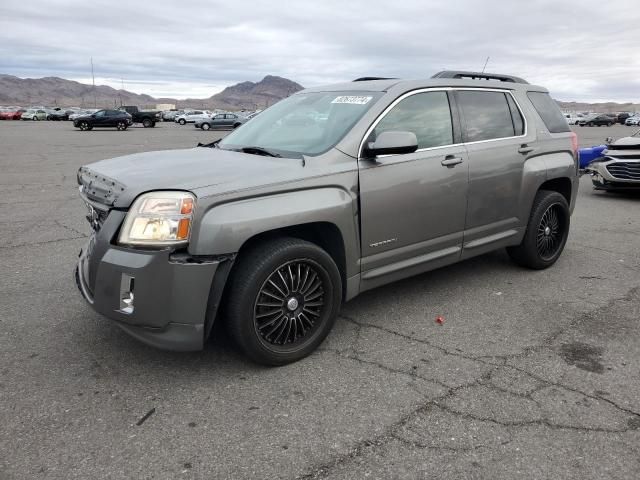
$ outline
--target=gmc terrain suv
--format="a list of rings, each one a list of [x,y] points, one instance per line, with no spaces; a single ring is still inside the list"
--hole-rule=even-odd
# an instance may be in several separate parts
[[[427,80],[361,79],[350,83],[307,89],[282,100],[221,140],[192,149],[142,153],[101,161],[79,169],[78,180],[93,234],[80,253],[75,276],[80,292],[92,307],[142,342],[165,349],[186,350],[202,349],[215,321],[224,322],[236,344],[254,361],[275,366],[298,360],[314,351],[331,330],[342,302],[375,287],[504,247],[517,264],[537,270],[554,265],[564,248],[578,188],[577,140],[548,91],[513,76],[462,72],[442,72]]]

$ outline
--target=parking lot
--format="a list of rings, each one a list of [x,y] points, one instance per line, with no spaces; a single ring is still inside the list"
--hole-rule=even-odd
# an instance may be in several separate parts
[[[333,332],[317,352],[301,362],[281,368],[262,368],[248,362],[230,346],[223,329],[217,328],[204,352],[170,353],[144,346],[89,309],[77,291],[72,275],[78,253],[89,232],[85,207],[77,195],[76,170],[85,163],[136,152],[183,148],[218,138],[222,133],[163,123],[149,129],[77,131],[69,122],[34,122],[0,121],[0,299],[0,479],[164,479],[325,478],[329,479],[392,478],[577,478],[638,478],[640,462],[640,196],[594,192],[588,177],[583,176],[567,248],[556,265],[547,271],[527,271],[512,264],[504,252],[496,252],[371,291],[345,305]],[[631,127],[616,126],[609,128],[577,128],[581,147],[601,143],[606,136],[622,137],[635,131]]]

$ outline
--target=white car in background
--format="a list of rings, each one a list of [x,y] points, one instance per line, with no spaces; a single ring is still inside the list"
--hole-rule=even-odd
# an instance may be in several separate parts
[[[564,114],[568,124],[571,125],[576,125],[579,121],[581,118],[582,117],[574,114]]]
[[[630,126],[639,126],[640,124],[640,116],[635,116],[635,115],[626,119],[625,124],[625,125]]]
[[[199,120],[211,119],[212,113],[208,111],[194,110],[195,111],[186,112],[181,115],[175,117],[174,121],[180,125],[184,125],[188,123],[194,123]]]

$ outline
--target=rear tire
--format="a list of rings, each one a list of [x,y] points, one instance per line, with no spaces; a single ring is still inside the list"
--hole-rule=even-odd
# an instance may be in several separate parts
[[[201,125],[201,129],[205,131],[210,129],[210,125],[208,123],[204,123],[202,124]]]
[[[234,124],[233,128],[235,129],[239,127],[240,125],[241,127],[241,123],[238,123]]]
[[[335,263],[328,253],[316,245],[296,238],[277,238],[260,244],[242,253],[233,269],[226,289],[228,293],[225,306],[227,328],[231,336],[243,352],[255,362],[270,366],[284,365],[302,359],[311,353],[321,344],[332,328],[340,308],[342,297],[342,282],[340,273]]]
[[[144,118],[142,122],[143,127],[145,128],[149,128],[153,126],[153,122],[152,120],[148,118]]]
[[[33,116],[32,119],[32,121],[38,121],[38,117],[37,116]]]
[[[555,191],[539,190],[534,200],[524,238],[520,245],[507,248],[507,252],[513,261],[522,266],[533,269],[546,269],[555,263],[561,254],[567,241],[570,224],[570,214],[569,205],[563,195]]]

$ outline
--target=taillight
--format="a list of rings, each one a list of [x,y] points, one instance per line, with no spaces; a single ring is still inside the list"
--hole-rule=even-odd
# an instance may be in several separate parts
[[[578,153],[578,138],[576,133],[575,132],[571,132],[570,136],[572,145],[572,149],[575,155],[579,154]]]
[[[580,169],[580,160],[579,155],[578,140],[577,135],[575,132],[571,132],[570,136],[571,140],[571,143],[575,161],[576,167],[576,172],[579,173]]]

